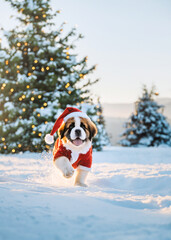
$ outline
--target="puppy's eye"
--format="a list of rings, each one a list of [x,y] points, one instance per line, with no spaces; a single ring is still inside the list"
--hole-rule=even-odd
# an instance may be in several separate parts
[[[73,127],[75,126],[73,122],[69,127],[69,129],[75,128]]]
[[[81,128],[86,129],[86,127],[82,122],[81,124]]]

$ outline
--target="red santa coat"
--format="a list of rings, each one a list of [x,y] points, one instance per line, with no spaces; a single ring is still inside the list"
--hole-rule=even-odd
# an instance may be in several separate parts
[[[78,168],[82,169],[81,168],[86,170],[90,170],[92,163],[92,145],[89,150],[84,154],[80,153],[76,161],[72,163],[72,167],[75,169]],[[53,160],[55,160],[57,158],[64,156],[68,158],[71,162],[73,161],[72,156],[72,151],[68,149],[67,150],[60,139],[57,139],[54,146],[53,153]]]

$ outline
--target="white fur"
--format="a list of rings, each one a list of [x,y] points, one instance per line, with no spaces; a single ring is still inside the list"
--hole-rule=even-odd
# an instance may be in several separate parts
[[[86,187],[87,185],[85,183],[88,173],[89,172],[81,169],[79,169],[78,168],[77,173],[75,180],[75,185],[80,186]]]
[[[74,170],[68,158],[64,157],[60,157],[56,159],[55,158],[54,165],[63,173],[64,177],[68,178],[72,176],[74,174]]]

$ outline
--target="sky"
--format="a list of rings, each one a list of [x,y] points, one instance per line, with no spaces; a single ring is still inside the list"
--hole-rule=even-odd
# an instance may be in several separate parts
[[[75,50],[79,57],[88,56],[89,67],[97,63],[97,70],[90,76],[94,79],[99,78],[99,82],[92,87],[92,92],[101,98],[101,102],[110,103],[126,103],[135,102],[141,94],[142,86],[145,83],[149,89],[153,84],[156,85],[156,90],[161,98],[171,97],[171,5],[171,0],[83,0],[51,0],[52,6],[54,10],[61,10],[61,13],[55,21],[57,26],[63,21],[67,21],[66,30],[70,29],[76,25],[78,32],[84,34],[84,39],[78,42]],[[15,13],[10,7],[8,3],[4,0],[0,0],[1,5],[0,12],[0,25],[6,29],[14,27],[16,23],[14,19],[10,19],[10,15]]]

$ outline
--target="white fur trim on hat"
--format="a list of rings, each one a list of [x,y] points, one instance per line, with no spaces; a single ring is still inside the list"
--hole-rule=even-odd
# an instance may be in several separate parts
[[[73,112],[69,114],[65,117],[64,118],[64,122],[66,122],[69,118],[76,117],[80,117],[85,118],[90,120],[90,119],[86,113],[80,112]]]
[[[48,144],[50,144],[54,143],[54,137],[51,135],[50,134],[46,134],[45,138],[45,142]]]

